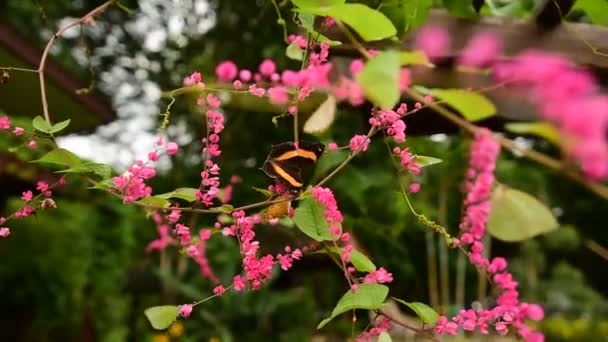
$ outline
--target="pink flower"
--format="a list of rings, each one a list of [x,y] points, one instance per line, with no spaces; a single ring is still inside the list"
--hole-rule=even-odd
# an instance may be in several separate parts
[[[445,28],[438,26],[426,26],[417,33],[414,44],[416,49],[422,50],[431,60],[438,60],[447,56],[449,52],[451,44],[451,40],[448,32]]]
[[[9,228],[7,227],[0,227],[0,237],[7,237],[9,236],[11,232]]]
[[[39,181],[38,180],[36,189],[40,191],[41,192],[45,192],[49,189],[49,185],[45,182],[43,181]]]
[[[290,105],[292,106],[289,106],[288,110],[289,114],[294,115],[297,113],[298,109],[299,108],[295,105]]]
[[[24,131],[24,129],[20,127],[15,127],[13,131],[13,133],[15,136],[19,136],[23,135]]]
[[[261,75],[269,77],[273,74],[274,74],[276,70],[276,66],[274,62],[270,59],[267,59],[263,60],[259,67],[259,71]]]
[[[217,296],[221,296],[225,291],[225,289],[223,285],[218,285],[213,289],[213,293]]]
[[[411,193],[416,193],[420,190],[421,186],[419,183],[412,183],[411,185],[410,183],[409,189]]]
[[[178,307],[178,311],[179,315],[185,318],[187,318],[190,316],[193,309],[193,306],[190,304],[185,304],[183,305],[179,305]]]
[[[484,67],[489,65],[495,61],[501,52],[502,48],[502,43],[499,37],[495,33],[489,32],[484,32],[478,34],[469,41],[467,45],[461,53],[458,59],[458,64],[470,67]]]
[[[176,154],[178,150],[179,147],[178,146],[175,142],[168,142],[166,150],[167,154],[172,155]]]
[[[367,149],[370,142],[370,139],[365,135],[356,135],[351,138],[349,145],[352,152],[365,152]]]
[[[238,68],[234,62],[229,60],[227,60],[217,65],[216,70],[216,75],[220,81],[225,82],[230,82],[236,78],[238,72]]]
[[[5,130],[10,128],[11,124],[11,122],[9,118],[5,115],[1,117],[0,118],[0,130]]]
[[[364,62],[360,59],[356,59],[352,61],[349,67],[349,72],[350,70],[351,74],[355,75],[362,71],[364,67]]]
[[[239,77],[241,81],[246,83],[250,81],[252,77],[252,75],[251,71],[246,69],[242,69],[239,73]]]
[[[244,279],[240,275],[236,275],[233,279],[233,281],[234,289],[237,291],[241,291],[245,289],[246,288],[246,284]]]
[[[282,81],[285,86],[292,87],[296,87],[299,83],[299,75],[297,72],[290,70],[284,70],[281,77]]]
[[[237,89],[241,89],[243,86],[242,82],[239,80],[235,80],[233,83],[234,88]]]
[[[159,158],[158,154],[156,153],[158,152],[153,151],[148,154],[148,159],[151,161],[157,161]]]
[[[328,150],[330,151],[334,151],[338,150],[338,145],[334,142],[332,142],[328,144]]]
[[[382,266],[375,271],[371,272],[367,275],[365,277],[363,281],[365,283],[389,283],[393,281],[393,278],[392,273],[387,272]]]
[[[335,23],[335,19],[333,17],[329,16],[324,19],[323,25],[327,27],[332,27]]]
[[[249,92],[254,95],[258,97],[263,97],[266,92],[264,88],[257,87],[256,85],[253,85],[249,86]]]
[[[284,87],[280,86],[276,86],[278,87],[272,87],[268,89],[268,93],[270,100],[273,104],[279,105],[283,105],[289,101],[289,95],[287,91]]]
[[[411,77],[411,73],[410,69],[406,68],[402,68],[400,71],[399,86],[400,92],[403,92],[409,87],[412,82]],[[406,110],[401,113],[398,114],[402,115]]]
[[[528,318],[534,321],[539,321],[543,319],[544,317],[544,312],[543,308],[539,305],[535,304],[529,304],[527,307],[526,314]]]
[[[194,72],[189,76],[185,78],[183,82],[184,86],[193,86],[199,84],[201,81],[202,83],[202,78],[200,72]]]
[[[34,140],[30,140],[28,143],[28,147],[31,149],[35,149],[37,146],[37,142]]]
[[[506,323],[502,322],[497,322],[495,326],[495,331],[501,335],[506,335],[508,332],[508,327]]]
[[[23,192],[21,198],[26,202],[28,202],[32,200],[33,199],[33,195],[32,191],[28,191],[30,190]]]

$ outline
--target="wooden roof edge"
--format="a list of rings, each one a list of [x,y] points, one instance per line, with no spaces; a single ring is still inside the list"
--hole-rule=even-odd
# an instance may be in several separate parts
[[[89,94],[77,94],[75,90],[87,87],[83,83],[74,77],[67,69],[57,62],[53,60],[52,56],[49,56],[46,63],[45,70],[46,79],[62,90],[69,96],[88,110],[96,115],[102,123],[107,123],[116,119],[116,114],[113,109],[110,101],[96,92]],[[5,23],[0,22],[0,44],[4,46],[15,54],[19,58],[34,68],[38,67],[42,54],[42,49],[30,43],[27,38],[12,27]]]
[[[608,27],[581,23],[563,22],[555,27],[545,28],[532,18],[525,19],[521,18],[490,16],[482,16],[475,20],[460,19],[450,15],[446,10],[434,9],[430,11],[427,23],[442,26],[449,30],[452,40],[452,50],[449,56],[453,56],[465,46],[469,39],[477,33],[489,31],[493,32],[502,37],[505,55],[511,56],[527,49],[541,49],[561,54],[579,64],[588,66],[594,69],[608,69],[608,59],[605,55],[608,51]],[[359,55],[356,48],[349,43],[332,47],[331,52],[338,55],[351,56]],[[346,41],[346,37],[335,28],[321,32],[333,39]],[[412,49],[415,35],[411,34],[402,39],[401,47],[405,49]],[[378,49],[395,44],[387,41],[365,43],[366,47]]]

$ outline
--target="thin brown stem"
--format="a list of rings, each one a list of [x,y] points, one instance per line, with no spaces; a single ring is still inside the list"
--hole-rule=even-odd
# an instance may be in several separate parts
[[[46,121],[50,126],[52,123],[50,117],[46,92],[45,81],[45,76],[44,74],[48,55],[52,46],[57,38],[61,36],[66,31],[73,27],[83,24],[84,22],[92,19],[97,15],[103,12],[115,2],[111,0],[104,3],[86,14],[74,22],[65,26],[51,36],[51,37],[47,43],[43,52],[38,69],[41,97],[43,114]]]
[[[429,331],[409,325],[408,323],[402,322],[384,311],[380,310],[376,310],[376,312],[384,316],[389,319],[394,323],[402,327],[414,332],[419,335],[427,336],[430,340],[434,341],[439,342],[441,341]]]
[[[600,183],[592,181],[583,177],[580,173],[565,169],[561,161],[534,150],[519,146],[513,141],[507,138],[499,136],[494,136],[497,142],[503,147],[520,154],[524,157],[547,167],[561,172],[571,179],[581,184],[597,195],[608,200],[608,187]],[[477,133],[481,128],[460,117],[455,113],[440,105],[427,100],[419,93],[412,89],[408,89],[404,92],[415,100],[427,105],[446,118],[467,131],[472,134]]]

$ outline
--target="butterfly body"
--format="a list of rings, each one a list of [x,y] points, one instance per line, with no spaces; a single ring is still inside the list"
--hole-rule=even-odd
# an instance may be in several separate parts
[[[297,145],[292,142],[288,142],[273,146],[262,168],[263,171],[270,177],[277,180],[281,184],[285,186],[291,193],[299,193],[304,186],[301,174],[302,169],[308,165],[314,165],[324,150],[324,145],[319,143],[315,143],[300,141]]]

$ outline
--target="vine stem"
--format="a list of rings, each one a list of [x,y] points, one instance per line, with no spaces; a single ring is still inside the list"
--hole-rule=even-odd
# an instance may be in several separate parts
[[[608,187],[600,183],[589,180],[583,177],[580,173],[570,170],[565,169],[562,162],[547,155],[537,151],[519,146],[515,142],[510,139],[495,135],[494,138],[501,146],[512,151],[516,151],[526,158],[549,168],[563,173],[570,178],[584,186],[597,195],[608,200]],[[444,107],[440,105],[427,100],[419,92],[409,88],[405,90],[406,94],[415,100],[425,104],[450,121],[472,134],[479,132],[482,128],[471,123]]]
[[[412,331],[420,335],[424,335],[433,341],[440,342],[440,340],[430,332],[428,330],[420,329],[422,328],[417,328],[406,323],[400,321],[394,317],[384,311],[380,310],[376,310],[377,313],[383,316],[384,316],[390,320],[394,323],[402,327]]]
[[[65,26],[53,34],[47,43],[41,57],[39,66],[36,72],[39,74],[39,79],[43,114],[46,121],[51,126],[51,121],[48,106],[45,83],[45,77],[44,73],[46,65],[47,58],[51,48],[55,41],[59,37],[66,31],[75,26],[83,24],[85,21],[93,19],[97,15],[103,12],[115,2],[114,0],[110,0],[102,4],[86,14],[74,22]]]

